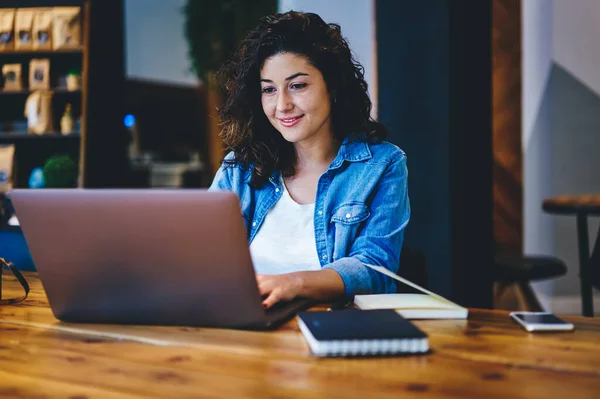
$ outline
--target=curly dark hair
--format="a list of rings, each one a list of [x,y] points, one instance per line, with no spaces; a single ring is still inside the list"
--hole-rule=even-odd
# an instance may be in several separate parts
[[[225,94],[225,104],[218,110],[222,123],[221,137],[227,149],[235,154],[233,159],[224,160],[225,164],[241,163],[244,167],[252,167],[252,184],[259,187],[267,181],[274,171],[278,171],[285,177],[293,176],[295,172],[296,154],[293,144],[285,140],[279,132],[271,125],[262,108],[260,86],[260,72],[266,59],[278,54],[291,53],[305,57],[307,61],[321,72],[331,97],[332,125],[336,141],[342,141],[349,136],[353,139],[360,137],[372,141],[381,141],[387,133],[385,127],[370,117],[372,105],[367,93],[367,84],[364,78],[364,69],[354,58],[346,40],[342,37],[339,24],[326,24],[316,13],[289,12],[263,17],[259,25],[246,36],[230,61],[223,64],[218,73],[218,80]]]

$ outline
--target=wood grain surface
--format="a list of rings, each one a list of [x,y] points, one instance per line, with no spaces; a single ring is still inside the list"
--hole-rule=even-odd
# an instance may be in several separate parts
[[[543,210],[550,213],[556,213],[571,214],[579,212],[596,215],[600,215],[600,194],[584,194],[582,195],[566,195],[545,199],[543,202]]]
[[[492,61],[493,77],[492,81],[493,105],[493,209],[495,246],[497,250],[522,253],[523,217],[523,164],[521,122],[522,113],[521,100],[522,85],[521,80],[521,0],[493,0],[492,5]]]
[[[294,319],[276,331],[260,332],[182,327],[126,326],[61,323],[53,317],[40,283],[35,273],[26,273],[32,287],[31,298],[19,305],[0,308],[0,397],[55,398],[209,397],[214,398],[411,398],[429,397],[450,398],[595,398],[600,389],[600,320],[573,316],[565,317],[576,325],[576,331],[568,333],[529,334],[510,320],[507,312],[472,309],[468,320],[431,320],[415,321],[429,336],[432,353],[424,356],[354,358],[348,359],[319,359],[312,356]],[[6,276],[3,280],[6,296],[19,294],[18,284]]]

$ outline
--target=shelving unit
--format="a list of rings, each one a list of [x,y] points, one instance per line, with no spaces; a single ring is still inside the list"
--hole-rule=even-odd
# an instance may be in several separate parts
[[[85,134],[85,107],[87,69],[89,17],[89,0],[55,0],[51,1],[35,0],[3,0],[0,8],[21,8],[75,6],[80,8],[81,16],[81,46],[76,48],[52,49],[28,49],[24,50],[14,49],[0,51],[0,68],[6,64],[21,64],[22,90],[0,90],[0,145],[14,144],[15,148],[12,182],[14,188],[27,188],[30,174],[37,167],[42,167],[48,158],[53,155],[64,154],[69,155],[79,166],[79,174],[84,173],[84,162],[83,145]],[[29,62],[38,58],[49,59],[50,65],[49,78],[52,95],[51,108],[54,132],[41,135],[27,134],[26,129],[25,104],[29,95],[35,91],[28,88]],[[67,135],[60,134],[60,120],[67,104],[71,104],[71,112],[74,120],[82,122],[77,124],[79,129]],[[78,90],[68,91],[59,77],[65,76],[72,69],[80,70],[80,86]]]
[[[21,63],[23,70],[32,58],[50,58],[50,84],[54,89],[53,106],[54,132],[40,136],[26,134],[26,124],[13,124],[10,132],[5,131],[6,122],[25,120],[23,113],[25,102],[30,92],[25,84],[24,89],[16,92],[0,92],[0,144],[14,144],[16,149],[13,177],[13,187],[22,188],[27,186],[31,171],[53,154],[62,153],[71,154],[79,165],[80,185],[85,188],[124,187],[131,178],[131,171],[127,156],[128,136],[123,124],[125,84],[123,36],[123,0],[0,0],[0,8],[13,8],[75,6],[81,7],[82,33],[82,47],[74,49],[11,51],[0,51],[0,67],[6,63]],[[81,117],[79,132],[66,135],[58,134],[60,117],[67,101],[72,104],[74,117]],[[64,89],[56,89],[58,75],[75,66],[81,69],[80,90],[71,92]],[[3,241],[2,232],[19,232],[20,228],[0,225],[0,245]],[[29,76],[24,69],[21,74],[25,80]]]

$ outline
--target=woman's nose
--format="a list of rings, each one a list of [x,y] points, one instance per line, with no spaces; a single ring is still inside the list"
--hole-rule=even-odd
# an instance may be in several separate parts
[[[291,110],[293,107],[292,99],[291,98],[288,94],[284,92],[280,92],[277,99],[277,111],[281,112],[285,112]]]

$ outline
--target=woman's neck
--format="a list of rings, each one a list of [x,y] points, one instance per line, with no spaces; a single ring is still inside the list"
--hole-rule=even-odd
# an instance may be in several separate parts
[[[297,159],[296,166],[296,172],[319,170],[323,170],[327,168],[336,156],[339,148],[339,144],[336,140],[328,139],[310,143],[297,143],[295,146]]]

